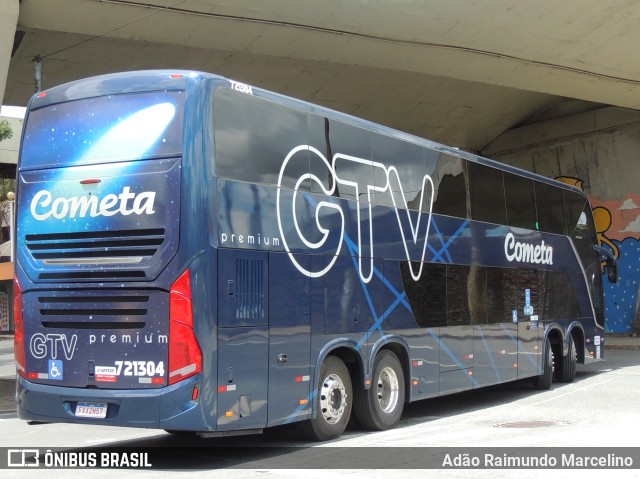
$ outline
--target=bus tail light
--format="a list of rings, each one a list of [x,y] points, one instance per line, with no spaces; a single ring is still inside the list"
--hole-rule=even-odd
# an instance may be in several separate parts
[[[188,269],[172,284],[170,295],[170,319],[169,342],[169,374],[168,383],[172,384],[202,372],[202,353],[193,328],[193,313],[191,296],[190,273]]]
[[[21,377],[26,378],[26,363],[25,344],[24,329],[22,305],[22,291],[17,279],[14,276],[14,324],[15,328],[14,337],[14,353],[17,372]]]

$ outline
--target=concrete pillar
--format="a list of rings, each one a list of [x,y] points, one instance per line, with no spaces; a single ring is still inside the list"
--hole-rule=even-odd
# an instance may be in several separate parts
[[[2,104],[5,90],[11,56],[14,40],[15,33],[18,21],[19,9],[19,0],[0,0],[0,104]]]

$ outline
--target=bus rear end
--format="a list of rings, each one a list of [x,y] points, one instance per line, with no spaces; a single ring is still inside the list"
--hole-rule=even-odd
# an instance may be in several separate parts
[[[58,87],[33,97],[27,115],[18,170],[17,254],[15,290],[16,362],[18,373],[18,414],[23,419],[46,422],[81,422],[159,428],[202,428],[197,412],[202,353],[194,332],[190,273],[186,259],[190,254],[179,249],[184,146],[184,114],[188,75],[148,72],[93,78]]]

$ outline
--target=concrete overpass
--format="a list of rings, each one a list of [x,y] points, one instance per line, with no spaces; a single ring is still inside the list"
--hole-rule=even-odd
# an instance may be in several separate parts
[[[218,73],[344,111],[462,148],[481,150],[508,129],[531,122],[592,109],[604,104],[640,109],[640,58],[634,50],[640,43],[640,5],[633,1],[592,0],[523,2],[519,0],[445,1],[326,0],[321,2],[293,0],[21,0],[15,48],[10,65],[3,103],[24,105],[34,90],[34,56],[43,56],[43,88],[85,76],[112,71],[161,67],[194,68]],[[13,32],[3,29],[3,36],[13,38]],[[17,4],[19,0],[2,0],[2,4]]]
[[[42,59],[40,84],[43,89],[82,77],[115,71],[151,68],[190,68],[213,72],[353,114],[447,144],[474,151],[553,177],[563,177],[582,186],[599,209],[601,239],[616,246],[630,273],[608,296],[608,316],[627,325],[637,309],[640,275],[640,190],[636,181],[640,174],[640,58],[636,51],[640,41],[640,3],[634,0],[537,0],[393,0],[0,0],[0,97],[4,104],[25,105],[35,88],[37,59]]]

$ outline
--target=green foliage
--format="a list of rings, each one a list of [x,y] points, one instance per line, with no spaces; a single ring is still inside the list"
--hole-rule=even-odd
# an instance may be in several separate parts
[[[6,120],[0,120],[0,141],[11,138],[13,136],[13,132],[11,127],[8,121]]]

